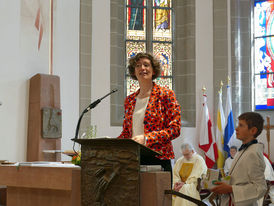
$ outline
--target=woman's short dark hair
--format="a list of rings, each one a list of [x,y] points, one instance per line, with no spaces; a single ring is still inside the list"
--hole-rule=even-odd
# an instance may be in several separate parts
[[[129,73],[132,79],[137,80],[137,78],[135,74],[135,68],[138,61],[143,58],[146,58],[150,60],[152,68],[154,73],[152,77],[152,81],[153,80],[160,76],[161,71],[160,62],[150,54],[148,53],[139,53],[133,57],[129,59],[129,63],[128,67]]]
[[[245,112],[247,113],[243,113],[237,118],[240,120],[245,120],[248,126],[248,129],[252,129],[250,128],[255,127],[257,128],[257,132],[254,136],[255,138],[259,135],[261,134],[263,127],[264,120],[262,116],[258,113],[254,112]]]

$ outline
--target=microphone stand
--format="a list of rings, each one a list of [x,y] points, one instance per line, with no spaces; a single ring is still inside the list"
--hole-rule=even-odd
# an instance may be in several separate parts
[[[90,104],[81,114],[78,121],[75,134],[75,137],[76,138],[72,139],[74,142],[73,146],[73,150],[76,154],[77,155],[79,154],[75,151],[74,147],[75,145],[75,140],[78,139],[78,135],[81,121],[85,113],[86,113],[90,110],[96,107],[101,101],[102,100],[113,93],[116,93],[114,92],[118,91],[118,89],[113,89],[113,90],[104,96],[102,98],[98,99]]]
[[[79,118],[76,129],[75,138],[76,140],[78,137],[79,130],[80,124],[80,123],[84,114],[86,113],[90,110],[96,107],[101,101],[102,100],[113,93],[115,93],[115,92],[119,90],[117,89],[113,89],[113,90],[104,96],[102,98],[98,99],[89,105],[82,113]]]

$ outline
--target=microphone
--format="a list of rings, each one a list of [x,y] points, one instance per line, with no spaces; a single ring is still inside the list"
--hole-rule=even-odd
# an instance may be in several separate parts
[[[98,99],[89,105],[82,113],[79,118],[76,129],[75,138],[76,139],[78,138],[78,134],[81,120],[84,114],[90,110],[98,105],[101,101],[102,100],[108,96],[118,91],[118,89],[113,89],[113,90],[104,96],[102,98]]]
[[[98,99],[89,105],[83,112],[84,113],[85,113],[97,106],[101,101],[102,100],[113,93],[117,92],[119,90],[117,89],[113,89],[113,90],[104,96],[102,98]]]

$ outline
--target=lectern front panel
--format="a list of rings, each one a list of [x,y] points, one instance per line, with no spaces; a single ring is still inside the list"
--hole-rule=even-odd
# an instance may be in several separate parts
[[[139,192],[140,176],[139,168],[140,160],[140,148],[133,143],[124,141],[125,142],[117,141],[108,140],[104,141],[91,141],[86,144],[82,144],[81,149],[82,152],[81,157],[82,178],[81,183],[81,192],[82,204],[83,206],[98,205],[116,205],[139,206],[139,201],[140,190]]]

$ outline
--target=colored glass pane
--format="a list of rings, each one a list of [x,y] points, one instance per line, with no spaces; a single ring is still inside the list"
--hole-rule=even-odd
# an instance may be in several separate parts
[[[128,59],[134,56],[138,53],[141,52],[145,52],[146,50],[146,46],[144,42],[137,42],[127,41],[126,44],[127,59]]]
[[[267,78],[267,73],[269,73],[274,72],[274,47],[274,37],[269,37],[265,38],[261,38],[255,39],[254,49],[255,65],[255,74],[260,74],[261,78]],[[274,85],[274,79],[271,83],[270,81],[269,84]]]
[[[172,5],[172,0],[153,0],[153,7],[169,7],[169,9]]]
[[[127,6],[137,7],[140,6],[146,6],[146,0],[127,0]]]
[[[172,23],[172,17],[171,13],[172,11],[170,7],[170,1],[166,0],[154,0],[153,17],[153,40],[158,41],[172,41],[172,26],[171,21]],[[158,9],[156,8],[161,7]]]
[[[172,78],[166,78],[160,77],[155,80],[156,84],[160,85],[167,88],[172,89]]]
[[[268,83],[268,79],[270,78],[273,79],[273,73],[267,75],[267,78],[261,78],[261,76],[259,75],[255,75],[255,109],[257,110],[274,109],[274,89],[273,87],[269,87]]]
[[[262,73],[266,73],[273,65],[273,38],[271,37],[267,37],[269,38],[259,38],[255,39],[254,48],[255,67],[255,74]]]
[[[272,1],[265,1],[255,2],[254,5],[254,25],[255,37],[270,35],[274,34],[273,22],[274,18],[273,12],[274,8],[274,0],[270,0]]]
[[[168,43],[153,43],[153,53],[156,58],[160,60],[161,68],[161,76],[171,76],[172,74],[172,44]]]
[[[126,80],[127,84],[127,96],[133,93],[139,89],[139,86],[138,81],[134,80],[129,76],[127,76],[127,82]]]
[[[127,15],[127,39],[132,40],[145,40],[146,30],[146,16],[145,1],[143,0],[128,0]]]
[[[130,40],[145,40],[145,34],[146,36],[145,30],[127,30],[127,39]]]
[[[128,26],[128,30],[144,30],[144,21],[145,23],[144,14],[144,1],[142,0],[129,0],[127,10],[127,16]]]

